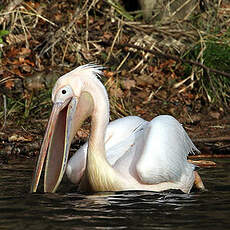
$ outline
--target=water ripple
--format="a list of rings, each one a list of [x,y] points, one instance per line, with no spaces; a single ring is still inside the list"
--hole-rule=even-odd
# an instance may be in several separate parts
[[[171,229],[220,229],[225,230],[229,229],[230,223],[229,213],[230,207],[229,163],[221,162],[220,166],[216,168],[199,170],[206,184],[208,191],[204,192],[193,192],[190,194],[185,194],[175,191],[169,191],[160,193],[140,191],[132,191],[112,193],[98,193],[91,195],[81,194],[73,191],[72,189],[68,191],[69,183],[67,182],[62,183],[61,193],[52,194],[45,194],[41,193],[33,194],[28,194],[32,172],[32,162],[15,162],[15,165],[10,165],[0,169],[0,229],[50,229],[54,230],[67,228],[72,230],[79,229],[160,229],[168,230]]]

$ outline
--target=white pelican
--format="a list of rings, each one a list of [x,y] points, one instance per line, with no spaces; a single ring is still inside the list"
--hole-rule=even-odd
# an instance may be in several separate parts
[[[171,189],[178,189],[186,193],[189,193],[194,183],[198,188],[204,188],[202,181],[197,172],[194,171],[195,166],[187,161],[187,156],[190,152],[198,151],[179,122],[171,116],[165,115],[158,116],[149,122],[135,116],[130,116],[113,121],[109,123],[109,102],[107,93],[103,85],[97,77],[102,74],[100,67],[89,64],[81,66],[59,78],[54,87],[52,93],[53,108],[50,117],[32,182],[31,191],[36,192],[44,162],[47,153],[48,153],[46,163],[44,182],[44,192],[55,192],[62,179],[65,170],[68,176],[71,181],[79,185],[79,189],[83,191],[107,191],[140,190],[161,191]],[[91,115],[91,132],[88,142],[80,148],[70,160],[67,167],[68,155],[72,139],[83,122],[83,121]]]

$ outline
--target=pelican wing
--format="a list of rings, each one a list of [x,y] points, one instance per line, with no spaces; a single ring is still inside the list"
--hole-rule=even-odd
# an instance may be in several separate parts
[[[139,117],[135,116],[126,116],[128,117],[121,118],[113,121],[109,123],[108,127],[107,127],[105,139],[106,157],[108,161],[111,165],[114,165],[118,159],[120,159],[128,150],[129,152],[130,147],[135,141],[135,136],[134,134],[139,131],[138,130],[142,128],[143,125],[148,123],[143,119]]]
[[[191,152],[198,151],[179,122],[171,116],[166,115],[162,115],[155,118],[149,123],[141,118],[135,116],[131,116],[119,119],[109,123],[106,132],[105,139],[106,157],[109,163],[125,177],[134,178],[144,184],[156,184],[164,182],[176,182],[181,181],[181,178],[188,178],[192,180],[192,173],[194,169],[194,165],[187,163],[187,155]],[[85,169],[88,144],[87,141],[74,155],[69,161],[67,169],[67,175],[73,183],[78,183]]]
[[[143,119],[139,117],[135,116],[126,116],[128,117],[121,118],[113,121],[109,123],[106,130],[105,141],[106,157],[108,161],[112,166],[128,151],[130,151],[130,147],[135,141],[135,137],[133,134],[145,124],[148,123]],[[84,172],[86,165],[87,152],[88,146],[88,142],[86,142],[71,158],[68,163],[66,172],[68,177],[73,183],[78,184]]]
[[[171,181],[172,182],[180,181],[184,174],[189,174],[186,176],[191,177],[194,167],[193,165],[187,162],[187,155],[191,152],[198,151],[185,131],[182,126],[176,119],[171,116],[166,115],[162,115],[155,118],[144,127],[143,126],[144,132],[142,138],[143,144],[143,148],[141,151],[139,159],[136,166],[137,173],[142,182],[149,184],[154,184]]]

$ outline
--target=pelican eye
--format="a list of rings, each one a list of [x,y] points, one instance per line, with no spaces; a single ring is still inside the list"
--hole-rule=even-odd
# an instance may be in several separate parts
[[[62,94],[66,94],[66,90],[63,89],[62,92]]]

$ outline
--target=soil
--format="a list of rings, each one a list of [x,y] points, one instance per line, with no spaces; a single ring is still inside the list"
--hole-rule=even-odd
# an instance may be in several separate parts
[[[201,152],[200,154],[209,157],[226,157],[230,156],[230,115],[223,116],[206,108],[206,111],[194,115],[192,110],[190,117],[187,113],[184,117],[180,116],[176,117],[182,124],[195,144]],[[0,164],[6,163],[11,159],[17,157],[24,157],[28,158],[38,156],[45,129],[48,119],[34,119],[28,119],[28,124],[25,123],[17,126],[13,120],[7,120],[6,125],[0,132]],[[89,133],[89,121],[78,132],[72,144],[71,153],[74,153],[79,147],[82,144],[86,141]],[[145,105],[141,111],[141,117],[149,120],[153,118],[152,114],[158,115],[157,114],[149,111],[151,111],[153,104]],[[132,105],[139,108],[141,104],[139,98],[131,93],[133,101]],[[154,111],[161,110],[163,109],[159,105],[154,105]],[[136,115],[140,115],[137,112]]]

